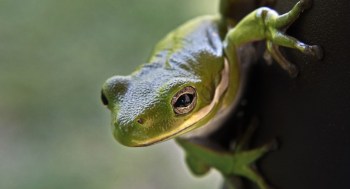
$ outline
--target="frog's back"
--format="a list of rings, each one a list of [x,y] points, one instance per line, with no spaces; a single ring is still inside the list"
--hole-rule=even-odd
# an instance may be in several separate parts
[[[198,76],[198,71],[202,71],[204,66],[211,68],[215,64],[221,68],[217,62],[223,62],[222,58],[223,56],[222,38],[220,35],[221,31],[220,26],[220,18],[217,16],[202,16],[187,22],[179,27],[169,34],[157,44],[148,62],[166,68],[171,68],[182,69],[191,72],[195,72]]]

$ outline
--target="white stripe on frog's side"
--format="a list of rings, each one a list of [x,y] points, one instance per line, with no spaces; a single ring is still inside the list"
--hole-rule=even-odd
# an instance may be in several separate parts
[[[183,123],[183,125],[185,124],[190,126],[193,125],[202,119],[211,112],[214,107],[220,102],[220,100],[223,96],[229,85],[229,64],[226,58],[225,57],[224,68],[221,73],[221,78],[220,82],[215,91],[213,99],[211,103],[207,106],[203,108],[190,118],[190,119]],[[209,130],[210,132],[211,128],[206,126],[212,122],[213,121],[209,121],[207,124],[202,126],[198,128],[192,128],[189,130],[196,129],[184,135],[183,137],[192,136],[190,135],[196,133],[196,131],[200,130],[200,128],[204,127]],[[221,110],[218,110],[220,111],[216,114],[220,114]]]
[[[238,58],[238,62],[240,77],[239,85],[237,93],[235,99],[232,104],[227,107],[222,107],[217,113],[209,122],[202,126],[192,131],[181,136],[181,138],[206,137],[211,134],[221,127],[228,118],[233,115],[233,113],[237,112],[240,106],[239,105],[243,100],[244,93],[245,93],[252,65],[257,61],[257,56],[254,56],[258,53],[252,44],[247,44],[240,47],[237,51]],[[228,77],[229,79],[228,71],[229,63],[226,57],[225,59],[225,70],[227,67],[227,72],[226,81],[229,85]]]
[[[224,109],[220,109],[216,114],[214,118],[212,118],[209,122],[204,125],[189,132],[179,137],[183,138],[204,137],[210,134],[219,128],[225,120],[225,119],[230,112],[231,108],[228,108]],[[227,59],[225,57],[224,68],[221,73],[222,77],[222,78],[220,82],[215,91],[215,94],[213,100],[209,106],[206,107],[210,107],[210,110],[206,112],[206,113],[202,118],[209,113],[212,108],[213,108],[215,104],[219,103],[220,98],[222,98],[224,93],[227,89],[229,84],[229,64]]]

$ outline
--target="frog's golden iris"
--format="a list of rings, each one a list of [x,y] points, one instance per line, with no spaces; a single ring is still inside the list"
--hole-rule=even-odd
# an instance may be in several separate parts
[[[175,96],[172,98],[171,103],[173,107],[174,112],[178,115],[181,115],[186,114],[192,111],[196,105],[197,97],[196,90],[194,87],[190,86],[186,86],[186,87],[177,92]]]

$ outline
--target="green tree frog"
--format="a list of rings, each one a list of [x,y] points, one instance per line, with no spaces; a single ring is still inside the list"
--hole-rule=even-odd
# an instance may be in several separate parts
[[[294,22],[305,9],[311,6],[311,0],[301,0],[287,13],[280,15],[275,11],[266,7],[259,8],[247,15],[238,23],[222,15],[202,16],[189,21],[168,34],[156,45],[147,63],[142,65],[129,76],[113,76],[106,81],[102,89],[102,101],[112,113],[112,125],[114,136],[121,144],[134,147],[139,146],[146,146],[170,139],[175,138],[185,151],[187,163],[192,172],[199,175],[206,173],[211,168],[215,168],[225,176],[235,175],[247,178],[258,185],[262,189],[269,188],[265,181],[252,167],[252,163],[264,154],[271,148],[270,144],[254,149],[244,150],[238,144],[233,152],[217,152],[192,141],[188,138],[199,137],[205,137],[217,129],[233,112],[239,101],[245,75],[243,74],[242,69],[247,62],[254,61],[254,57],[261,56],[249,43],[261,40],[266,41],[266,50],[277,63],[292,76],[296,76],[297,68],[283,57],[278,48],[280,46],[296,49],[303,53],[318,57],[322,56],[319,46],[305,44],[285,34],[285,29]]]

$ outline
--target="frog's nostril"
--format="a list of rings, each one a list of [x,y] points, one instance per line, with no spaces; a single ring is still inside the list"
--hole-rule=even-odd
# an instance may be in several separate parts
[[[101,93],[101,99],[103,104],[107,106],[108,104],[108,100],[104,93],[103,92],[102,90]]]
[[[144,119],[140,118],[136,121],[140,124],[143,124],[144,123]]]

